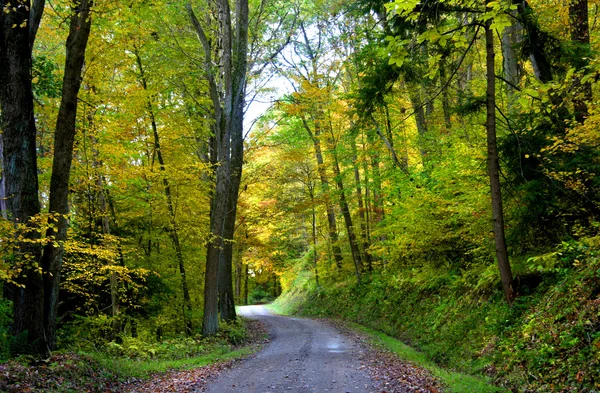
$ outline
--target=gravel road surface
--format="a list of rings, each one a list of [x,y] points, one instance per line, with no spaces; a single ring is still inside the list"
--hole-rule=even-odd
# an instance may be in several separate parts
[[[239,314],[249,318],[259,319],[268,325],[272,334],[270,343],[254,357],[244,360],[235,367],[224,372],[206,388],[209,393],[278,393],[299,392],[367,393],[378,392],[360,361],[361,355],[359,347],[330,327],[318,321],[307,319],[286,317],[273,314],[263,306],[247,306],[239,308]]]

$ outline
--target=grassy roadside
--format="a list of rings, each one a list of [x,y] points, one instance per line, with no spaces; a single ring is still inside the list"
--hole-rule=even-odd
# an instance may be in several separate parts
[[[447,393],[502,393],[509,392],[509,390],[496,386],[492,385],[488,380],[478,377],[445,369],[437,365],[426,357],[424,353],[418,351],[399,340],[376,330],[353,322],[345,321],[342,323],[350,329],[367,336],[372,345],[394,353],[402,360],[427,370],[445,385]],[[293,308],[284,302],[277,302],[268,306],[274,312],[286,315],[291,315]]]
[[[131,378],[146,379],[153,375],[173,371],[188,370],[237,359],[250,355],[256,351],[258,347],[252,346],[247,346],[237,349],[233,349],[223,346],[214,348],[208,353],[194,357],[181,359],[146,359],[142,360],[138,359],[119,358],[108,356],[104,353],[98,352],[85,354],[96,361],[100,367],[113,375],[117,376],[121,380],[126,380]]]
[[[484,379],[469,375],[444,369],[428,360],[424,354],[405,344],[401,341],[375,330],[355,323],[348,322],[345,324],[354,330],[366,334],[377,347],[381,347],[394,353],[401,359],[423,368],[427,370],[441,381],[448,388],[447,392],[458,393],[494,393],[509,392],[508,390],[493,385]]]

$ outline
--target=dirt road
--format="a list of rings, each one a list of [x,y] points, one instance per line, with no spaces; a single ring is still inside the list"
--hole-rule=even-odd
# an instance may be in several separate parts
[[[239,313],[244,316],[259,319],[269,325],[272,333],[271,342],[257,355],[242,362],[234,368],[223,373],[207,387],[209,393],[271,393],[298,392],[369,393],[377,391],[370,378],[361,366],[359,348],[348,339],[329,327],[315,320],[286,317],[272,314],[263,306],[248,306],[240,308]]]

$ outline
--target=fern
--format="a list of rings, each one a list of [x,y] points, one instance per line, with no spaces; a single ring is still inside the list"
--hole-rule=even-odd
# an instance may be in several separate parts
[[[38,341],[33,342],[29,343],[29,337],[28,330],[24,330],[16,336],[13,337],[10,343],[9,349],[11,357],[16,357],[22,355],[33,355],[37,353],[36,349]]]

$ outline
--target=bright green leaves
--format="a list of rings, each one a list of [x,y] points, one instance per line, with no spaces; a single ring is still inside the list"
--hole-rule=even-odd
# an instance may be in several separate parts
[[[388,41],[388,53],[389,59],[388,64],[394,64],[399,67],[403,65],[405,60],[409,54],[407,47],[408,42],[405,40],[399,39],[399,37],[387,36],[385,41]]]
[[[500,1],[493,1],[487,3],[487,9],[485,13],[482,18],[483,22],[487,22],[488,20],[492,19],[491,28],[497,30],[497,34],[501,34],[504,29],[511,26],[513,22],[510,13],[511,11],[515,11],[517,9],[517,5],[512,4],[512,1],[508,0],[502,0]]]
[[[419,2],[418,0],[396,0],[391,3],[385,4],[386,9],[391,13],[395,13],[402,17],[408,17],[409,20],[416,20],[418,17],[418,13],[413,12]]]

